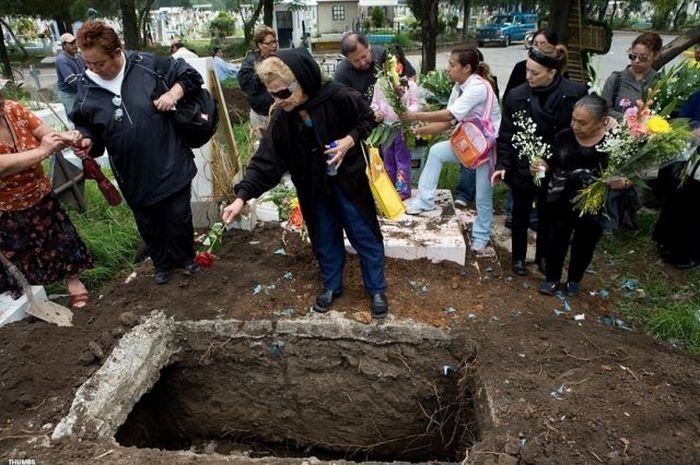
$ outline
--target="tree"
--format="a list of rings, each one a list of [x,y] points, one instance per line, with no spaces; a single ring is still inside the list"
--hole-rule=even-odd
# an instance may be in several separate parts
[[[233,18],[226,12],[222,10],[211,22],[209,28],[213,37],[225,38],[224,37],[233,35],[235,31],[235,22]]]
[[[654,69],[660,69],[688,48],[700,42],[700,25],[689,30],[682,34],[662,48],[661,55],[656,59],[652,65]]]
[[[421,28],[422,55],[421,74],[425,74],[429,71],[435,70],[438,28],[438,8],[439,0],[408,0],[409,7],[420,24]]]
[[[138,23],[136,13],[135,0],[119,0],[119,3],[122,15],[122,21],[124,42],[126,49],[135,50],[139,48],[140,44],[140,39]]]

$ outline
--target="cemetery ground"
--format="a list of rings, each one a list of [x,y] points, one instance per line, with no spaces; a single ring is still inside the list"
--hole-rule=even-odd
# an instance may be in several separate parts
[[[344,292],[327,315],[314,314],[309,308],[319,287],[318,272],[310,247],[295,234],[285,235],[278,226],[260,226],[253,232],[228,230],[214,266],[193,277],[175,274],[169,284],[157,287],[152,281],[152,268],[148,261],[121,273],[93,293],[91,304],[75,313],[73,328],[59,328],[32,318],[0,328],[0,464],[12,459],[30,459],[37,464],[126,464],[313,463],[311,455],[334,462],[412,460],[409,455],[372,455],[372,448],[379,449],[383,438],[379,429],[369,447],[323,442],[354,423],[373,437],[385,399],[404,399],[412,394],[411,378],[420,375],[407,351],[395,355],[395,372],[375,373],[349,355],[343,371],[334,375],[316,377],[336,367],[328,350],[308,352],[313,396],[303,408],[284,400],[294,384],[275,370],[291,362],[280,356],[261,392],[230,392],[230,383],[249,385],[261,375],[255,366],[275,357],[265,350],[254,363],[230,374],[218,366],[234,342],[229,337],[199,340],[202,345],[186,370],[202,369],[222,377],[204,390],[198,382],[180,383],[176,394],[196,398],[194,410],[173,411],[169,417],[154,416],[149,435],[190,414],[224,415],[229,426],[168,445],[188,452],[161,451],[149,441],[129,447],[126,432],[116,438],[50,441],[51,432],[68,412],[78,387],[96,372],[136,321],[158,309],[176,320],[271,321],[273,328],[292,322],[353,324],[379,335],[396,325],[437,327],[462,344],[467,358],[447,367],[442,348],[427,346],[418,351],[438,384],[469,376],[472,415],[466,434],[454,439],[424,411],[425,429],[437,430],[443,441],[455,443],[445,456],[423,456],[412,461],[461,461],[468,450],[469,464],[700,464],[699,360],[687,348],[643,334],[647,326],[664,322],[651,316],[656,307],[688,312],[691,319],[697,319],[699,271],[681,272],[659,261],[648,238],[650,221],[644,221],[641,232],[602,240],[580,297],[545,297],[535,291],[541,279],[532,265],[528,277],[513,276],[508,252],[498,247],[496,258],[476,260],[468,254],[467,265],[387,259],[386,270],[391,313],[385,322],[371,322],[357,258],[348,254]],[[255,441],[256,428],[243,426],[267,416],[289,430],[275,441]],[[349,389],[357,377],[383,382],[376,403]],[[295,435],[294,418],[304,415],[303,429],[317,432],[316,440],[305,442]],[[338,414],[353,405],[367,414],[354,417]],[[293,345],[272,346],[291,355]],[[220,410],[235,403],[235,416]],[[227,455],[243,449],[246,455]]]

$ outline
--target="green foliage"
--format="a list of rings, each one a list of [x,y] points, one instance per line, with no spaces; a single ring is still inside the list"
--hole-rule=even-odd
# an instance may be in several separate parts
[[[419,80],[419,85],[432,93],[432,97],[429,97],[427,103],[430,104],[437,104],[443,108],[446,106],[454,84],[450,79],[448,73],[443,70],[441,71],[431,71],[426,74],[421,76]]]
[[[251,126],[249,122],[244,122],[246,123],[234,125],[234,136],[241,166],[246,166],[248,161],[253,155],[251,152],[254,142],[251,136]]]
[[[381,27],[385,25],[386,17],[383,8],[376,6],[370,9],[369,15],[371,20],[372,26],[377,27]]]
[[[657,112],[663,115],[671,115],[679,109],[689,98],[694,93],[700,88],[700,66],[693,60],[686,60],[673,66],[665,68],[658,74],[651,92],[654,97],[653,109]]]
[[[221,11],[211,22],[209,27],[211,35],[217,37],[221,37],[232,36],[235,31],[235,23],[234,19],[230,14],[225,11]]]
[[[131,211],[125,203],[115,207],[109,206],[98,189],[95,182],[87,181],[85,185],[85,196],[88,209],[85,213],[80,213],[69,206],[65,207],[81,238],[85,243],[95,262],[94,268],[86,271],[81,277],[87,286],[93,288],[103,284],[114,276],[117,272],[133,267],[140,238]]]
[[[2,90],[2,94],[5,99],[25,103],[29,101],[30,97],[30,93],[25,89],[17,86],[10,81]]]
[[[415,43],[408,33],[400,32],[394,36],[390,44],[395,44],[401,46],[405,50],[411,49],[415,47]]]
[[[682,272],[669,272],[669,267],[662,264],[658,257],[655,244],[651,238],[652,232],[658,216],[655,212],[640,213],[638,220],[639,229],[635,231],[617,231],[613,237],[602,239],[596,250],[596,258],[593,265],[594,269],[608,268],[615,271],[611,275],[618,281],[609,283],[612,312],[637,328],[644,329],[654,336],[667,341],[681,342],[692,352],[700,355],[700,286],[700,267]],[[628,279],[637,280],[636,291],[629,291],[621,288],[622,282]]]

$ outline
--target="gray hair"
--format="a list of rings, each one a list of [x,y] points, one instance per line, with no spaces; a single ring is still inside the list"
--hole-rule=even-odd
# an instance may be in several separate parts
[[[585,107],[597,121],[605,119],[608,114],[608,106],[606,100],[594,93],[584,96],[575,103],[574,108]]]

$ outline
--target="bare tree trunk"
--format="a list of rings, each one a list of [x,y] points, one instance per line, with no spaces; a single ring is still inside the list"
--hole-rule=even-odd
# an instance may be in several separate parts
[[[425,75],[430,71],[435,70],[436,63],[438,16],[438,8],[439,0],[425,0],[426,7],[421,24],[422,24],[421,38],[422,42],[422,53],[421,74]]]
[[[470,16],[471,0],[463,0],[463,27],[461,35],[461,40],[464,42],[467,38],[468,30],[469,26]]]
[[[700,42],[700,25],[689,30],[682,34],[662,48],[660,57],[656,59],[652,66],[656,69],[660,69],[684,51],[695,44]]]
[[[134,0],[120,0],[119,3],[122,14],[123,26],[123,33],[126,50],[138,50],[140,42],[139,37],[139,31],[137,21],[135,4]]]
[[[263,21],[265,25],[272,27],[273,25],[273,20],[274,0],[261,0],[263,4]]]
[[[138,29],[141,33],[142,43],[143,47],[147,47],[148,36],[146,27],[150,20],[150,11],[153,4],[156,0],[148,0],[145,4],[143,8],[139,12],[137,18],[137,25]]]
[[[10,62],[8,52],[6,47],[3,29],[2,24],[4,22],[0,21],[0,63],[2,66],[2,74],[4,78],[8,79],[12,79],[11,63]]]
[[[566,44],[568,40],[568,19],[572,0],[553,0],[550,5],[550,18],[548,26],[550,29],[557,33],[560,42]]]
[[[247,51],[247,47],[251,45],[253,34],[254,27],[263,9],[263,5],[265,0],[260,0],[253,13],[251,17],[247,21],[241,12],[241,18],[243,23],[244,41],[241,52]]]

